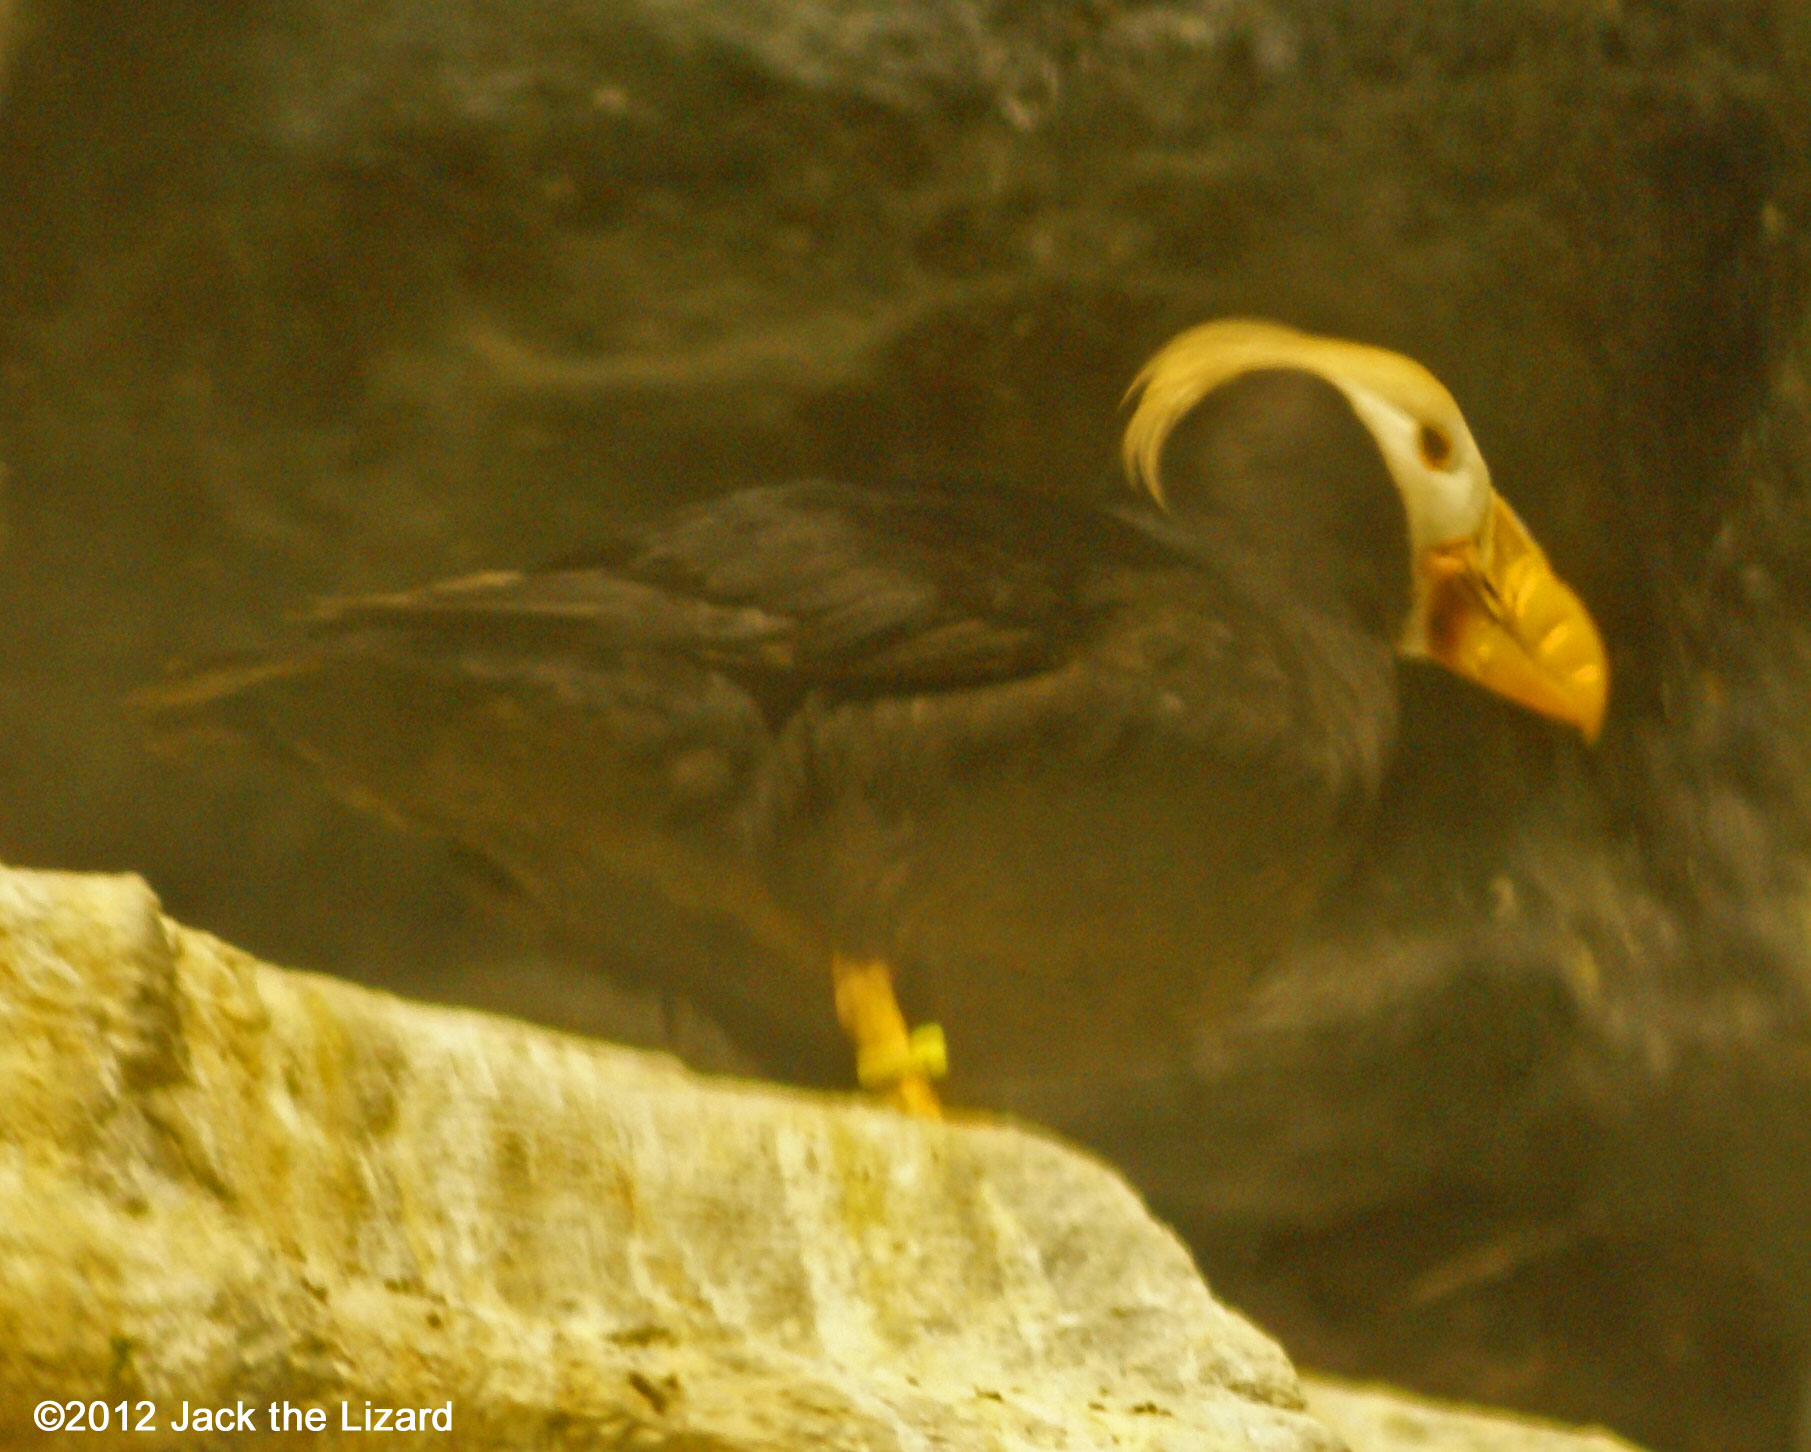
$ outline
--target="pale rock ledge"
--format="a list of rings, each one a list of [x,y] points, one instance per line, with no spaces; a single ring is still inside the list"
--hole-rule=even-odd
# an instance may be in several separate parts
[[[158,1432],[64,1434],[83,1448],[221,1445],[216,1434],[170,1431],[183,1406],[249,1405],[261,1445],[373,1447],[371,1433],[341,1431],[343,1401],[361,1426],[365,1407],[451,1407],[452,1429],[388,1434],[379,1446],[684,1448],[689,1452],[824,1449],[1267,1449],[1339,1449],[1338,1423],[1361,1452],[1400,1446],[1601,1452],[1613,1443],[1457,1413],[1392,1411],[1370,1395],[1317,1388],[1315,1417],[1283,1352],[1211,1298],[1185,1251],[1111,1171],[1049,1140],[1005,1125],[926,1126],[850,1101],[692,1076],[668,1060],[460,1011],[418,1006],[321,977],[279,970],[168,920],[138,879],[0,871],[0,1445],[51,1445],[30,1421],[40,1400],[155,1403]],[[271,1436],[269,1406],[324,1409],[325,1429]]]

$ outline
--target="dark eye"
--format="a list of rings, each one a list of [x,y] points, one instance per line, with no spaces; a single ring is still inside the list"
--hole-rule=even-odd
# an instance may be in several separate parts
[[[1444,468],[1452,461],[1453,443],[1449,435],[1435,425],[1423,423],[1420,428],[1418,441],[1420,453],[1424,463],[1433,468]]]

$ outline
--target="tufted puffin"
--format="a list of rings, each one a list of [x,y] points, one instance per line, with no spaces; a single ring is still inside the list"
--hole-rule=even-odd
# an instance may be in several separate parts
[[[609,944],[623,903],[642,896],[734,934],[738,951],[667,964],[659,974],[755,1049],[822,1052],[843,1033],[854,1042],[858,1082],[911,1112],[933,1115],[947,1056],[964,1094],[1070,1062],[1147,1066],[1180,1049],[1187,1026],[1227,1005],[1295,930],[1352,856],[1393,747],[1399,658],[1426,658],[1594,740],[1607,703],[1607,657],[1592,619],[1500,496],[1457,404],[1428,370],[1398,354],[1253,320],[1219,320],[1180,334],[1137,375],[1123,453],[1133,493],[1101,507],[999,489],[907,490],[800,481],[730,493],[626,532],[584,560],[535,573],[494,572],[316,607],[305,642],[278,655],[217,665],[154,687],[145,697],[164,728],[225,730],[313,766],[346,799],[453,840],[593,943]]]

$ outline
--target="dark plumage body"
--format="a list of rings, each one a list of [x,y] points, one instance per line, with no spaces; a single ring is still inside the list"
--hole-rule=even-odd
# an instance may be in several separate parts
[[[1400,504],[1371,439],[1334,388],[1304,373],[1267,370],[1220,389],[1168,445],[1169,506],[1102,509],[1000,491],[889,491],[818,482],[745,490],[671,516],[566,569],[485,577],[323,608],[313,641],[286,657],[206,672],[162,693],[165,714],[214,721],[304,757],[344,793],[476,851],[583,937],[612,944],[619,905],[651,893],[692,921],[723,927],[722,951],[661,970],[753,1047],[795,1073],[842,1061],[828,987],[831,951],[890,961],[909,1016],[945,1022],[960,1086],[1062,1071],[1052,1050],[1126,1065],[1165,1054],[1193,1013],[1223,1003],[1288,936],[1350,853],[1386,762],[1395,722],[1394,634],[1407,610],[1408,548]]]

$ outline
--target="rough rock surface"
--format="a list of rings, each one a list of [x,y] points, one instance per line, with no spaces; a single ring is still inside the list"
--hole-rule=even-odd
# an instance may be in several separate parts
[[[138,879],[10,875],[0,880],[6,1051],[0,1075],[6,1154],[0,1202],[0,1401],[12,1416],[41,1396],[267,1404],[274,1398],[333,1407],[451,1405],[462,1446],[606,1442],[646,1427],[645,1446],[838,1446],[1333,1448],[1336,1440],[1309,1417],[1282,1352],[1209,1297],[1184,1250],[1102,1166],[1009,1127],[931,1128],[868,1107],[700,1082],[669,1061],[456,1011],[419,1008],[329,980],[280,972],[167,921]]]
[[[1604,1432],[1585,1432],[1430,1402],[1391,1390],[1345,1384],[1317,1378],[1303,1379],[1310,1411],[1337,1431],[1355,1452],[1633,1452],[1629,1444]]]
[[[280,971],[168,920],[138,878],[0,872],[0,1410],[7,1444],[38,1399],[154,1401],[161,1430],[191,1406],[249,1405],[265,1434],[272,1402],[329,1409],[326,1429],[295,1438],[317,1447],[368,1437],[341,1430],[342,1408],[448,1406],[458,1445],[742,1448],[1338,1449],[1341,1440],[1311,1414],[1283,1352],[1211,1298],[1184,1249],[1107,1169],[1047,1140],[1005,1125],[926,1126],[862,1105],[696,1078],[669,1060],[456,1010],[424,1008],[324,978]],[[1525,1434],[1405,1437],[1402,1429],[1444,1425],[1430,1412],[1391,1414],[1335,1388],[1316,1391],[1361,1452],[1410,1446],[1583,1451],[1605,1444]],[[152,1445],[116,1429],[81,1445]]]

